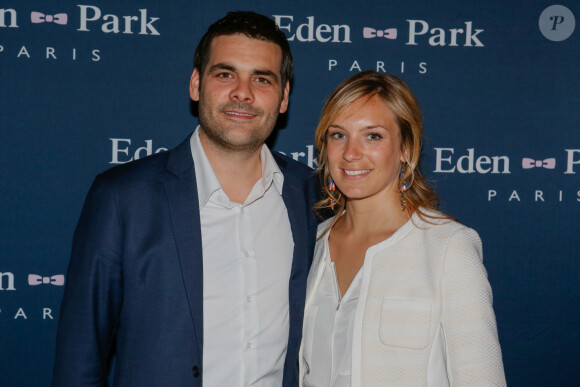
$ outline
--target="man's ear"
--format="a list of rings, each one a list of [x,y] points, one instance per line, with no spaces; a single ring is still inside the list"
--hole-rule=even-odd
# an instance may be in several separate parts
[[[190,98],[194,101],[199,101],[200,93],[199,89],[200,85],[200,76],[199,72],[197,68],[194,68],[193,72],[191,76],[189,87]]]
[[[291,82],[287,81],[285,86],[284,86],[282,99],[280,107],[279,113],[285,113],[287,110],[289,101],[290,83]]]

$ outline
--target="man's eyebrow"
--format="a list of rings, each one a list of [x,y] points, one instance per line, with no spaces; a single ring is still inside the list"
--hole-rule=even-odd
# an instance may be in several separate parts
[[[234,72],[238,72],[238,68],[232,65],[224,63],[218,63],[209,67],[208,72],[210,73],[221,70],[225,70]],[[257,69],[252,69],[251,72],[252,75],[256,75],[265,76],[271,78],[275,83],[279,83],[279,76],[274,72],[269,70]]]
[[[208,72],[213,72],[217,70],[227,70],[235,72],[237,70],[235,66],[230,65],[223,63],[218,63],[216,64],[211,66],[208,70]]]

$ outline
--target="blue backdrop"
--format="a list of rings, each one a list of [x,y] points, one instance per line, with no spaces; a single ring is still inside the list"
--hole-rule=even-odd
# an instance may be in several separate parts
[[[206,27],[230,10],[249,9],[274,17],[291,41],[296,67],[289,113],[271,146],[315,168],[312,136],[325,98],[340,81],[361,70],[372,69],[399,75],[412,87],[423,107],[425,128],[423,168],[441,195],[442,208],[479,232],[484,244],[484,260],[494,292],[494,301],[508,384],[514,386],[580,386],[580,252],[578,240],[580,205],[580,48],[575,16],[580,15],[578,0],[550,1],[411,0],[398,2],[381,0],[323,2],[318,0],[270,1],[104,1],[4,0],[0,5],[0,126],[2,135],[1,170],[0,325],[0,386],[47,386],[50,382],[56,326],[73,231],[86,193],[95,174],[107,168],[177,145],[198,123],[191,110],[188,92],[193,52]]]

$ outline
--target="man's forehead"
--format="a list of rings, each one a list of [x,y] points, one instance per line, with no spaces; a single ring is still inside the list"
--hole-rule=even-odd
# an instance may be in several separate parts
[[[220,35],[213,38],[210,46],[208,64],[227,61],[234,63],[241,60],[263,62],[265,63],[275,61],[278,72],[282,59],[282,51],[279,45],[273,42],[249,37],[243,34],[235,34],[231,35]]]

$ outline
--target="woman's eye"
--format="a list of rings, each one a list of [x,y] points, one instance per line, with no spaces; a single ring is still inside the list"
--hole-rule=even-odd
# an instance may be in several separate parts
[[[381,135],[380,135],[376,133],[370,133],[372,134],[368,134],[367,137],[370,140],[378,140],[382,138]]]
[[[333,139],[342,139],[344,136],[343,137],[342,133],[336,132],[334,133],[329,133],[329,137]]]

